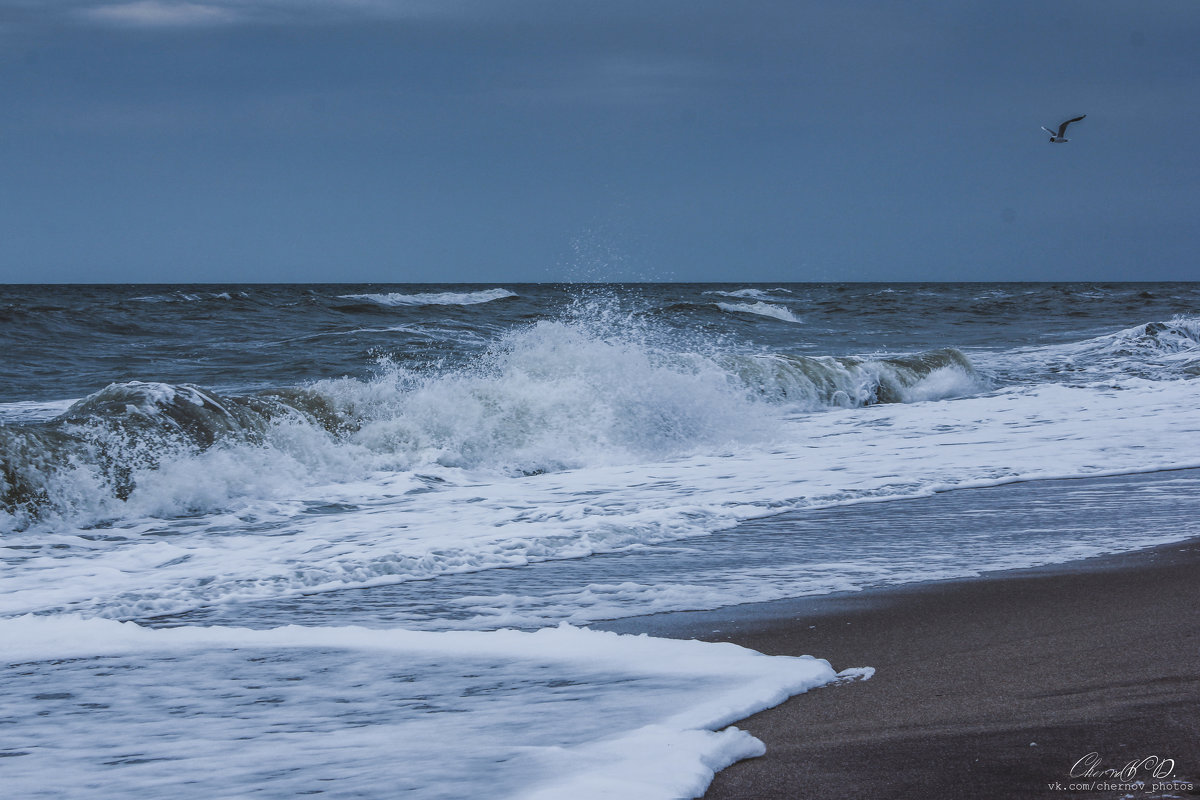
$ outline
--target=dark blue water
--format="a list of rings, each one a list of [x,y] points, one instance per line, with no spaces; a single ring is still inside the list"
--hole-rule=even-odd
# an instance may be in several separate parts
[[[435,371],[479,357],[502,332],[540,320],[601,314],[627,315],[632,325],[651,320],[663,330],[739,352],[769,351],[817,356],[913,352],[943,347],[995,349],[1078,340],[1148,322],[1196,313],[1200,305],[1200,284],[860,284],[412,285],[315,285],[0,286],[0,403],[76,399],[116,382],[141,381],[196,384],[223,393],[295,386],[322,378],[369,375],[382,359]],[[513,295],[484,302],[455,303],[452,295],[475,296],[501,287]]]

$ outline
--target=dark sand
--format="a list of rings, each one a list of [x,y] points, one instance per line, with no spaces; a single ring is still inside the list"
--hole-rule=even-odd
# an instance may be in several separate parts
[[[705,799],[759,800],[813,798],[955,798],[1175,797],[1200,795],[1200,543],[1193,541],[1120,556],[1085,560],[1066,567],[1007,572],[977,579],[932,583],[859,594],[627,620],[604,627],[736,643],[768,654],[817,655],[839,669],[870,665],[878,670],[872,679],[813,690],[737,724],[767,743],[766,756],[738,763],[717,775]],[[1193,784],[1192,792],[1156,791],[1149,767],[1137,771],[1146,786],[1133,790],[1067,791],[1071,783],[1095,784],[1097,777],[1070,778],[1071,767],[1090,752],[1100,754],[1101,770],[1156,756],[1176,761],[1172,777]]]

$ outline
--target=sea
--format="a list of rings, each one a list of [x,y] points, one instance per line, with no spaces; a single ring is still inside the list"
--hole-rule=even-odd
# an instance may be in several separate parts
[[[0,657],[0,784],[11,798],[647,798],[699,797],[715,771],[765,748],[735,722],[815,686],[870,679],[872,665],[764,655],[732,645],[611,632],[602,624],[655,614],[718,609],[1054,564],[1181,541],[1199,535],[1200,369],[1200,284],[1193,283],[172,285],[0,287]]]

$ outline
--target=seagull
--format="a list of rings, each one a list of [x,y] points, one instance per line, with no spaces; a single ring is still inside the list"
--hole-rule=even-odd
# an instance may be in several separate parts
[[[1070,124],[1084,119],[1086,115],[1073,118],[1061,123],[1057,132],[1043,126],[1042,129],[1051,135],[1050,143],[1064,143],[1069,141],[1065,136],[1065,131]]]

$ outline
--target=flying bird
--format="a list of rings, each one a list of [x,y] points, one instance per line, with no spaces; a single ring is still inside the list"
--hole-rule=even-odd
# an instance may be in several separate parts
[[[1067,120],[1061,123],[1056,132],[1042,125],[1042,129],[1051,135],[1050,143],[1064,143],[1070,141],[1065,136],[1065,132],[1067,128],[1071,123],[1079,121],[1085,118],[1087,114]]]

